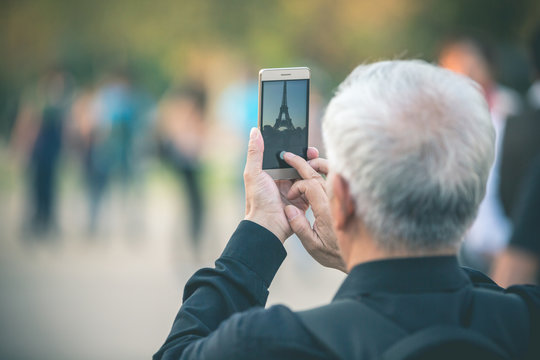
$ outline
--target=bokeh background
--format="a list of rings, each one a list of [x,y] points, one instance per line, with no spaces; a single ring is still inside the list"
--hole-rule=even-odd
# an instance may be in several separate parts
[[[183,284],[197,268],[211,266],[244,213],[242,172],[249,129],[257,124],[257,75],[259,68],[305,66],[312,68],[311,141],[322,149],[318,126],[325,105],[338,83],[359,63],[389,58],[420,58],[435,63],[442,43],[451,33],[472,32],[490,39],[497,56],[494,74],[498,82],[524,95],[533,80],[526,47],[530,34],[540,21],[540,3],[536,0],[389,0],[367,1],[158,0],[152,1],[4,0],[0,2],[0,359],[148,359],[165,339],[180,303]],[[269,304],[283,302],[297,310],[329,302],[344,275],[319,267],[292,237],[286,244],[289,255],[272,286]]]

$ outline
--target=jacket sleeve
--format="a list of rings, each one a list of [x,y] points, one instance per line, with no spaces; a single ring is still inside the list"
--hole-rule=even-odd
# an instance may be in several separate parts
[[[218,328],[222,322],[234,314],[256,307],[263,307],[266,302],[270,283],[286,255],[286,251],[280,241],[268,230],[250,221],[242,221],[233,235],[219,259],[215,263],[215,268],[205,268],[198,271],[191,277],[185,286],[182,305],[175,319],[170,333],[164,344],[154,356],[154,360],[163,359],[218,358],[224,353],[214,354],[216,348],[205,344],[212,332]],[[227,342],[221,333],[220,344],[229,343],[230,347],[234,347],[234,333],[230,331],[231,341]],[[228,351],[222,347],[220,351]]]

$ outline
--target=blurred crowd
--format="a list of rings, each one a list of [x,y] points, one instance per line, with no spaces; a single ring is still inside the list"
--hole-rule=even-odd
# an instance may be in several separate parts
[[[129,69],[121,68],[104,75],[91,86],[76,89],[73,77],[64,68],[52,68],[44,73],[37,83],[29,88],[21,98],[19,111],[12,135],[12,145],[25,161],[28,181],[28,207],[24,228],[29,234],[44,237],[53,235],[58,231],[56,206],[57,202],[60,152],[68,152],[78,160],[88,199],[88,212],[87,229],[90,234],[98,233],[101,208],[112,182],[119,183],[124,192],[137,181],[145,157],[159,155],[185,187],[191,213],[191,236],[196,244],[200,236],[204,211],[202,190],[200,183],[200,157],[206,134],[206,94],[204,88],[198,84],[188,84],[170,89],[159,101],[155,101],[138,83]]]
[[[158,99],[154,99],[140,84],[128,67],[120,67],[100,76],[88,86],[80,87],[70,72],[60,66],[48,70],[21,95],[17,118],[11,135],[11,145],[25,161],[28,201],[24,229],[33,236],[54,236],[58,232],[57,219],[59,164],[62,152],[68,152],[78,160],[87,197],[87,231],[91,234],[99,234],[101,210],[113,182],[128,190],[139,180],[144,157],[158,157],[170,170],[184,191],[189,217],[187,232],[195,249],[199,246],[205,222],[207,189],[203,184],[203,154],[207,145],[210,128],[215,125],[208,118],[209,91],[206,83],[199,81],[187,81],[174,85]],[[540,210],[539,205],[540,167],[540,29],[532,36],[531,49],[532,84],[525,96],[498,83],[496,73],[497,60],[494,46],[486,39],[468,34],[449,37],[440,45],[437,62],[442,66],[470,77],[483,88],[496,132],[496,155],[488,183],[486,194],[477,217],[465,240],[461,255],[462,263],[489,273],[503,286],[518,282],[537,282],[540,271]],[[257,84],[254,73],[223,88],[214,101],[223,126],[235,130],[239,139],[246,139],[250,127],[255,126],[257,115]],[[311,110],[311,120],[319,124],[322,100],[318,100]],[[241,184],[241,161],[237,168],[237,183]],[[321,98],[316,89],[312,88],[312,100]],[[321,139],[317,131],[309,136]]]

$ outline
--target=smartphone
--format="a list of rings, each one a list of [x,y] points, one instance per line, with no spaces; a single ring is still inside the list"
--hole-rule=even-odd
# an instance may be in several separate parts
[[[310,69],[306,67],[297,67],[295,68],[282,68],[262,69],[259,73],[259,116],[258,125],[264,140],[263,169],[275,179],[292,179],[300,177],[297,171],[280,158],[280,152],[285,151],[294,153],[306,159],[307,155],[309,124]]]

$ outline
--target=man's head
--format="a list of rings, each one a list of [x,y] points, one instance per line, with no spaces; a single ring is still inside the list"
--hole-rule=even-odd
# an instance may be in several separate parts
[[[323,133],[330,166],[330,178],[346,185],[346,191],[332,196],[351,196],[339,201],[352,204],[354,221],[358,222],[371,236],[379,248],[384,250],[414,253],[426,253],[458,248],[459,242],[475,217],[480,202],[484,195],[487,178],[493,160],[495,135],[486,102],[479,86],[468,78],[420,61],[386,61],[357,67],[342,84],[328,106],[323,125]],[[347,211],[347,206],[337,210],[333,205],[332,213]]]

